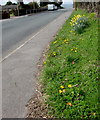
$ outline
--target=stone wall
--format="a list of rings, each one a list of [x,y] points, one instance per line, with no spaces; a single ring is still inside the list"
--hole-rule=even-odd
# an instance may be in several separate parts
[[[98,16],[99,15],[100,17],[100,1],[98,2],[76,2],[76,10],[78,8],[85,9],[89,12],[96,12]]]

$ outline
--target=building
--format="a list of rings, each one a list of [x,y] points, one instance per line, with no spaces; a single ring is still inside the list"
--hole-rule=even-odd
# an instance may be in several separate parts
[[[8,5],[4,6],[0,6],[0,10],[4,10],[8,11],[12,9],[17,9],[17,5]]]

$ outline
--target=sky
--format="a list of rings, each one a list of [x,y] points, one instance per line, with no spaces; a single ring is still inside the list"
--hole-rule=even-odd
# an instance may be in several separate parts
[[[9,1],[9,0],[0,0],[0,5],[5,5],[7,1]],[[63,3],[69,2],[68,3],[73,3],[73,0],[63,0]],[[33,0],[23,0],[24,3],[26,3],[26,4],[33,1]],[[17,0],[10,0],[11,2],[16,3]],[[36,1],[36,0],[35,1]],[[37,0],[38,1],[38,0]]]

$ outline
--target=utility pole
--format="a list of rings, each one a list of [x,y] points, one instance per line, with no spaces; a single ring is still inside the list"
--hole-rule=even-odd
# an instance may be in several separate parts
[[[17,5],[18,15],[19,17],[19,7],[20,3],[23,3],[23,0],[15,0],[17,1]]]
[[[76,5],[76,0],[73,0],[73,2],[75,10],[77,10]]]
[[[33,11],[34,9],[34,0],[33,1]]]
[[[17,5],[18,17],[19,15],[19,0],[17,0]]]
[[[19,17],[19,3],[17,3],[17,7],[18,15]]]
[[[35,3],[34,2],[36,1],[33,0],[33,7],[35,10]]]

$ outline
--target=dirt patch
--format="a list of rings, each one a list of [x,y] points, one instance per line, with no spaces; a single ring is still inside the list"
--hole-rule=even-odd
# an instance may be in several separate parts
[[[43,99],[41,94],[40,93],[36,93],[38,94],[35,94],[33,98],[31,98],[31,99],[26,106],[28,110],[28,112],[26,116],[26,118],[42,118],[40,117],[44,118],[48,118],[50,116],[47,116],[48,108],[48,107],[45,103]]]

